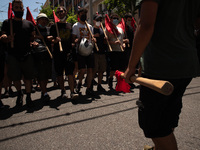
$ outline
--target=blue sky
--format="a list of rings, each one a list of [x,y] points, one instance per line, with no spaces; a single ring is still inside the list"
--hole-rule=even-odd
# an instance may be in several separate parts
[[[27,17],[26,16],[26,7],[30,7],[29,8],[34,18],[36,18],[36,17],[39,13],[40,8],[42,7],[39,7],[47,1],[45,0],[22,0],[24,5],[24,14],[23,18]],[[8,8],[9,2],[12,2],[12,0],[0,0],[0,22],[4,22],[2,21],[8,18]],[[34,12],[33,10],[37,9],[38,7],[38,12]],[[36,3],[37,2],[39,3]]]

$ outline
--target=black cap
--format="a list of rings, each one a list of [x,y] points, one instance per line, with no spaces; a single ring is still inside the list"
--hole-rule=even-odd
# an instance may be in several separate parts
[[[96,14],[93,16],[93,20],[96,20],[100,18],[102,19],[102,15],[100,14]]]

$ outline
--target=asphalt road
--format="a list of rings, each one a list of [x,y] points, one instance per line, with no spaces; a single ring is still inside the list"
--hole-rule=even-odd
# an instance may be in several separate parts
[[[60,89],[52,89],[52,81],[48,85],[50,92],[51,100],[47,106],[40,99],[40,92],[32,93],[32,98],[34,101],[35,107],[31,109],[27,108],[26,104],[20,109],[15,107],[16,97],[2,98],[3,103],[10,106],[10,108],[0,112],[0,149],[3,150],[142,150],[144,145],[152,145],[151,140],[145,138],[142,131],[138,125],[137,107],[136,102],[139,90],[136,88],[132,89],[130,93],[120,93],[112,91],[108,91],[104,93],[95,92],[96,95],[92,102],[90,98],[85,96],[85,86],[81,90],[83,94],[76,103],[72,103],[70,99],[60,99]],[[200,108],[200,77],[192,80],[191,84],[188,87],[183,98],[183,108],[180,117],[179,127],[175,131],[178,144],[180,150],[200,150]],[[107,84],[103,84],[104,89],[108,90]],[[94,90],[96,91],[96,86],[94,86]],[[67,94],[69,95],[69,90],[67,90]],[[66,89],[68,85],[66,81]]]

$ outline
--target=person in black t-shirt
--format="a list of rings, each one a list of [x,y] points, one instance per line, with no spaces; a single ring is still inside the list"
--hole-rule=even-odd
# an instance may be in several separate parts
[[[26,102],[28,107],[32,107],[33,103],[31,99],[31,94],[32,80],[34,77],[34,64],[33,59],[31,53],[30,42],[32,42],[34,37],[34,28],[33,24],[29,21],[25,20],[23,20],[23,16],[24,10],[22,1],[18,0],[17,2],[16,0],[12,2],[12,9],[14,13],[15,17],[12,21],[13,27],[13,35],[11,35],[10,30],[10,20],[4,20],[2,28],[2,32],[7,35],[7,36],[6,42],[10,43],[9,44],[8,51],[8,56],[7,60],[8,64],[8,77],[13,81],[18,93],[18,95],[16,103],[17,106],[22,106],[23,104],[23,94],[21,88],[21,82],[22,76],[24,77],[25,87],[27,96],[26,98]],[[14,43],[14,47],[13,48],[10,46],[12,41]]]
[[[77,95],[74,91],[74,80],[73,73],[75,65],[72,56],[72,31],[72,27],[71,23],[66,22],[66,15],[67,13],[65,8],[61,6],[62,7],[58,7],[56,12],[60,22],[57,23],[60,37],[57,36],[56,28],[55,24],[51,26],[50,31],[50,35],[54,36],[52,41],[54,44],[54,49],[53,54],[55,70],[57,75],[57,79],[60,87],[61,89],[61,97],[63,98],[67,98],[66,91],[64,85],[64,79],[63,74],[65,71],[65,75],[68,76],[68,81],[70,89],[71,95],[70,93],[71,99],[74,99],[78,97],[78,93]],[[59,41],[61,41],[63,51],[60,51],[59,46]]]
[[[94,62],[95,66],[93,70],[93,77],[97,72],[98,74],[98,80],[97,91],[103,92],[107,91],[101,86],[103,75],[103,74],[106,70],[107,63],[106,62],[106,56],[105,54],[107,47],[105,43],[104,45],[105,41],[105,36],[101,27],[100,28],[102,20],[102,15],[98,14],[95,14],[93,18],[93,24],[94,22],[93,31],[94,36],[96,39],[97,45],[99,49],[99,51],[96,50],[96,47],[94,47]]]
[[[49,36],[48,35],[47,27],[46,27],[49,21],[49,20],[46,14],[42,13],[40,13],[37,17],[37,21],[36,34],[35,39],[33,43],[33,53],[36,69],[37,73],[37,77],[36,75],[39,84],[41,88],[41,100],[47,102],[50,100],[50,96],[48,95],[46,86],[47,86],[48,79],[52,78],[51,77],[52,71],[52,61],[47,49],[48,47],[46,46],[51,44],[50,43],[51,37]],[[38,28],[39,32],[37,30]]]

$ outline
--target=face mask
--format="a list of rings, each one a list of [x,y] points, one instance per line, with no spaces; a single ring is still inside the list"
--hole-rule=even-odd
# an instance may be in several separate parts
[[[40,28],[45,28],[47,26],[43,26],[40,24],[38,24]]]
[[[102,22],[98,21],[96,22],[96,26],[100,27],[101,23]]]
[[[126,24],[129,26],[131,26],[131,21],[127,21]]]
[[[66,15],[64,18],[60,19],[61,23],[62,22],[66,20]]]
[[[80,20],[83,22],[85,22],[86,18],[86,15],[81,15]]]
[[[118,25],[118,19],[114,19],[113,22],[114,25]]]
[[[24,13],[23,11],[14,11],[14,15],[18,18],[22,18]]]

